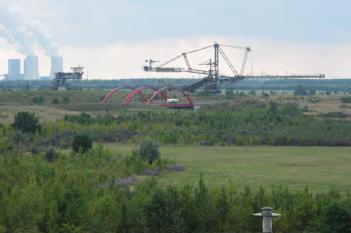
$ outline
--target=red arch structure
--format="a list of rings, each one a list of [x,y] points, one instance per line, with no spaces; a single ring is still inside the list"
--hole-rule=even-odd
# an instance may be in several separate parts
[[[133,100],[136,95],[140,95],[144,97],[143,100],[144,98],[144,103],[147,103],[147,99],[145,98],[143,93],[142,93],[145,89],[149,89],[156,92],[157,90],[158,92],[158,90],[152,87],[147,86],[144,86],[140,87],[136,89],[135,89],[127,95],[122,104],[125,105],[129,105]]]
[[[174,90],[178,92],[182,93],[183,97],[184,97],[187,99],[188,103],[183,104],[181,103],[175,104],[165,103],[167,104],[162,104],[162,106],[170,108],[193,108],[194,106],[193,101],[189,93],[186,92],[171,86],[166,86],[168,87],[164,87],[158,90],[150,97],[146,103],[148,105],[152,103],[152,101],[154,101],[156,97],[160,95],[162,99],[163,98],[166,97],[165,99],[167,100],[167,91],[172,91]]]
[[[171,86],[167,86],[160,89],[156,89],[152,87],[148,86],[143,86],[135,89],[130,86],[125,85],[125,86],[118,87],[111,90],[103,99],[101,103],[104,104],[108,103],[108,102],[114,94],[121,90],[126,89],[131,90],[131,91],[125,98],[121,104],[126,106],[132,103],[136,95],[140,95],[144,104],[149,105],[159,97],[160,100],[165,102],[160,106],[171,108],[193,108],[194,106],[193,101],[189,93],[188,93],[177,88]],[[170,91],[176,91],[182,94],[183,96],[187,101],[187,103],[167,103],[167,92],[169,92]],[[154,92],[150,98],[146,97],[143,92],[146,88],[153,91]]]
[[[119,87],[113,89],[107,94],[106,95],[102,101],[101,103],[104,104],[106,104],[111,98],[114,94],[121,90],[125,90],[125,89],[133,91],[136,90],[133,87],[126,85]],[[141,92],[140,94],[144,101],[145,102],[147,101],[145,97]]]

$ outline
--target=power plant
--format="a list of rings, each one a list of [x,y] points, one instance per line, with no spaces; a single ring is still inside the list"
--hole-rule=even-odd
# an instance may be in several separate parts
[[[36,56],[27,56],[25,60],[24,61],[24,79],[27,80],[36,80],[40,78],[39,73],[38,57]]]
[[[24,61],[24,71],[25,72],[21,73],[21,59],[8,59],[8,74],[0,75],[0,77],[4,77],[8,80],[38,80],[45,77],[40,77],[39,72],[39,65],[37,56],[27,56]],[[71,68],[72,72],[64,72],[63,63],[63,56],[51,56],[51,66],[50,73],[48,77],[50,79],[53,81],[53,90],[66,90],[67,80],[82,80],[84,72],[83,71],[84,67],[79,66]]]
[[[55,78],[56,73],[59,73],[64,71],[63,66],[63,57],[61,56],[53,56],[55,57],[51,57],[51,67],[50,78],[53,79]]]
[[[8,62],[8,70],[7,79],[14,80],[22,79],[21,68],[21,60],[19,59],[9,59]]]
[[[5,79],[10,80],[38,80],[42,78],[39,73],[39,60],[37,56],[28,56],[24,59],[23,64],[23,73],[22,70],[22,63],[21,59],[8,59],[8,72],[5,76]],[[61,73],[64,71],[63,64],[63,57],[61,56],[55,56],[51,57],[51,67],[50,74],[48,75],[50,79],[54,79],[56,75],[56,73]]]

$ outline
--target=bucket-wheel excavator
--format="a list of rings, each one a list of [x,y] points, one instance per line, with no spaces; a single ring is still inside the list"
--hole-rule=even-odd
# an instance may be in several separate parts
[[[293,79],[314,78],[324,78],[325,74],[313,75],[265,75],[263,76],[245,75],[245,70],[248,56],[251,51],[251,47],[246,47],[227,45],[215,43],[209,46],[183,53],[165,62],[158,66],[154,66],[154,64],[160,62],[150,59],[146,60],[147,65],[143,67],[145,72],[173,72],[177,73],[182,72],[204,75],[204,78],[197,82],[184,88],[184,91],[193,92],[203,86],[206,91],[217,93],[225,85],[227,86],[247,78],[289,78]],[[208,66],[208,69],[196,69],[190,64],[189,55],[208,49],[214,49],[213,57],[203,63],[198,65]],[[226,54],[223,49],[224,47],[238,49],[244,51],[244,55],[241,67],[239,71],[234,66]],[[229,67],[231,74],[227,76],[220,71],[220,58],[224,60],[225,64]],[[171,64],[179,59],[183,59],[185,63],[185,67],[172,67]]]

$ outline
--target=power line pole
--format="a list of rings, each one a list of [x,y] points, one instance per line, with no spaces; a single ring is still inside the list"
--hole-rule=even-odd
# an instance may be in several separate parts
[[[265,207],[261,209],[261,213],[257,213],[252,215],[259,217],[262,217],[262,232],[265,233],[273,233],[272,224],[273,217],[277,217],[282,215],[281,214],[273,213],[273,209],[269,207]]]

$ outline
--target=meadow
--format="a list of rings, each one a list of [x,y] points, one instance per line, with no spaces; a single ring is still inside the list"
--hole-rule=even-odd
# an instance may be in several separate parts
[[[267,188],[283,186],[293,190],[302,190],[307,187],[311,192],[322,193],[334,188],[343,191],[351,190],[351,183],[349,178],[351,175],[351,148],[347,147],[272,147],[266,146],[248,147],[244,146],[234,147],[218,147],[186,146],[179,145],[175,146],[164,146],[160,148],[162,157],[170,160],[185,167],[185,171],[178,173],[166,173],[156,179],[158,182],[164,185],[174,185],[179,186],[187,184],[194,185],[198,182],[200,175],[202,175],[206,183],[211,186],[221,187],[222,185],[230,183],[242,188],[246,186],[258,188],[262,186]],[[134,149],[136,146],[128,145],[122,145],[108,144],[105,146],[115,153],[126,153]]]
[[[15,93],[0,93],[0,232],[60,232],[64,233],[107,232],[141,232],[145,233],[164,232],[186,233],[201,232],[260,232],[260,220],[251,215],[264,206],[270,206],[283,215],[274,222],[276,232],[289,233],[311,232],[340,233],[351,232],[351,185],[349,181],[351,162],[350,97],[335,96],[249,95],[226,95],[214,98],[203,96],[198,97],[195,102],[204,104],[196,111],[169,110],[154,106],[134,105],[124,109],[120,104],[122,95],[116,95],[108,105],[100,104],[103,92],[87,91],[54,92],[50,91],[31,91]],[[143,150],[158,155],[153,162],[141,152],[144,145],[155,145]]]

